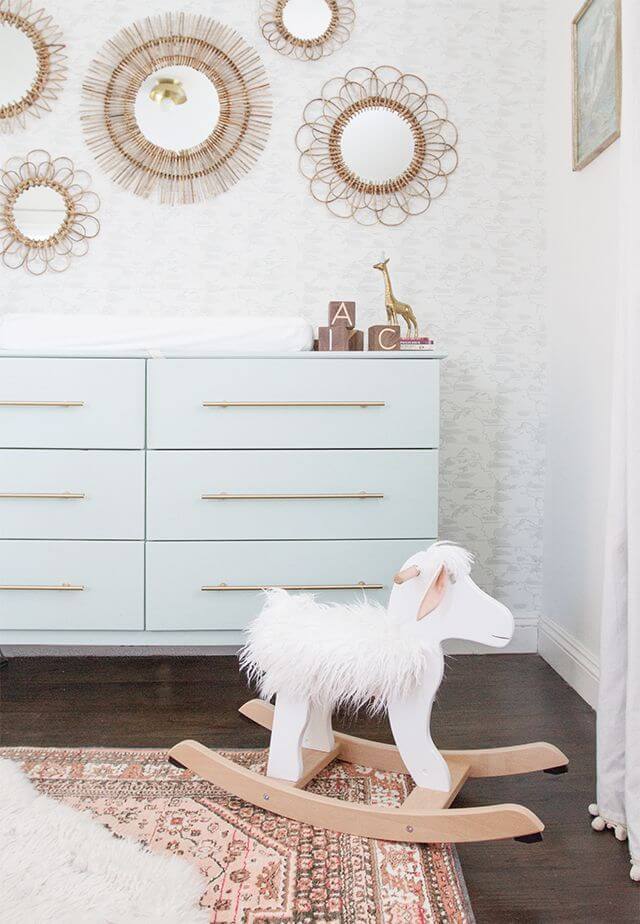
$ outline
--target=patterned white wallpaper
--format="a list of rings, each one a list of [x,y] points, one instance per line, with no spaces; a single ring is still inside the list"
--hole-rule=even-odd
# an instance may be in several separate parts
[[[0,310],[177,314],[296,313],[321,321],[330,298],[356,298],[361,326],[384,319],[382,277],[371,268],[384,250],[391,258],[396,294],[411,305],[450,356],[443,368],[442,535],[465,543],[477,552],[484,585],[513,608],[523,623],[539,615],[544,457],[544,298],[545,276],[543,131],[544,55],[544,0],[357,0],[358,18],[352,39],[330,58],[308,64],[281,57],[268,47],[257,29],[256,0],[224,0],[192,2],[123,0],[42,0],[61,25],[69,45],[70,77],[54,112],[19,135],[0,137],[0,159],[38,147],[69,156],[91,172],[102,201],[102,229],[89,254],[63,275],[32,279],[21,272],[1,270]],[[150,204],[119,189],[101,173],[84,144],[77,115],[82,78],[95,51],[118,28],[136,18],[176,7],[206,13],[236,28],[261,52],[272,81],[275,113],[270,142],[256,169],[227,194],[201,206],[173,209]],[[460,165],[445,196],[426,214],[395,230],[367,229],[335,218],[309,197],[306,181],[298,175],[294,138],[305,103],[317,95],[324,81],[357,65],[373,66],[387,63],[423,76],[432,90],[443,96],[460,131]]]

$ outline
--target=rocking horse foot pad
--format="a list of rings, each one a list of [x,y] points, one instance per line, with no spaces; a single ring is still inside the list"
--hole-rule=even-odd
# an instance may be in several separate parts
[[[508,804],[458,809],[444,808],[434,809],[422,807],[433,795],[433,791],[421,790],[415,795],[411,794],[401,808],[341,801],[297,788],[296,784],[270,778],[240,765],[194,741],[186,740],[171,748],[169,759],[241,799],[277,815],[322,829],[328,829],[350,835],[381,840],[411,843],[467,842],[504,839],[538,834],[545,828],[539,818],[524,806]],[[440,793],[440,797],[450,798],[450,793]],[[460,776],[465,772],[461,763]]]
[[[531,834],[513,837],[515,841],[528,844],[534,843],[538,843],[543,841],[543,835],[540,833],[535,833]]]
[[[187,769],[187,767],[183,764],[170,755],[168,758],[168,762],[177,768],[182,769]]]
[[[565,763],[565,765],[556,766],[556,767],[547,768],[542,772],[544,772],[550,775],[562,775],[568,773],[568,767]]]

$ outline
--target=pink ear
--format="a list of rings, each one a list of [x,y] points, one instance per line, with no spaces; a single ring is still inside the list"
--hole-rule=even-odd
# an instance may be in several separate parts
[[[444,565],[442,565],[428,589],[422,600],[416,619],[419,621],[426,617],[438,607],[442,600],[446,592],[449,582],[448,574]]]

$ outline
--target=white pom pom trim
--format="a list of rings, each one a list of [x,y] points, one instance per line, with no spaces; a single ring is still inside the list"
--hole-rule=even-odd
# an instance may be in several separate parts
[[[591,827],[596,831],[600,832],[606,829],[613,830],[617,840],[622,842],[627,840],[628,836],[628,830],[626,826],[621,824],[608,821],[599,814],[599,809],[596,803],[591,803],[588,808],[589,812],[592,817]],[[640,882],[640,863],[631,858],[631,865],[630,878],[636,882]]]
[[[600,815],[599,809],[596,803],[589,804],[588,810],[593,819],[591,825],[594,830],[598,831],[602,831],[606,829],[613,830],[616,838],[621,841],[627,840],[628,833],[626,826],[620,823],[609,820],[605,817]]]
[[[600,832],[606,829],[613,830],[617,840],[626,842],[628,835],[627,829],[625,825],[608,820],[599,814],[599,809],[596,803],[591,803],[588,808],[590,815],[594,817],[590,825],[594,830]]]

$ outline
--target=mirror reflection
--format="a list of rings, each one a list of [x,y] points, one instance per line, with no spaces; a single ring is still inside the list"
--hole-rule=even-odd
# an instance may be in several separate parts
[[[187,150],[203,143],[215,129],[220,117],[220,98],[215,86],[203,72],[188,66],[171,66],[156,70],[142,83],[136,97],[135,108],[135,117],[139,127],[146,139],[156,146],[169,151],[178,152]]]
[[[415,151],[414,135],[408,122],[397,113],[384,107],[378,107],[363,110],[356,113],[349,119],[342,133],[340,144],[343,161],[348,169],[363,181],[370,183],[385,183],[400,177],[411,165]]]
[[[18,196],[13,207],[13,218],[16,226],[21,234],[32,240],[41,241],[47,240],[58,232],[63,226],[68,214],[67,205],[63,196],[55,189],[47,185],[41,185],[28,188]]]
[[[331,24],[332,12],[330,7],[326,0],[287,0],[282,11],[282,19],[285,27],[289,33],[299,39],[306,40],[318,39],[325,33]]]
[[[0,106],[5,106],[11,103],[16,103],[26,95],[36,80],[38,69],[38,61],[35,49],[30,39],[24,31],[6,22],[0,22],[0,60],[2,64],[0,68]]]

